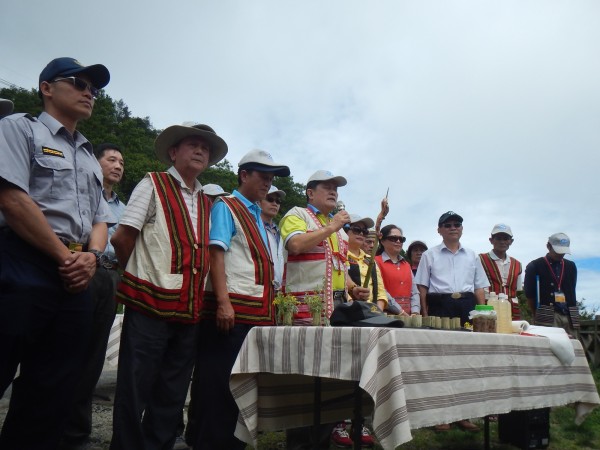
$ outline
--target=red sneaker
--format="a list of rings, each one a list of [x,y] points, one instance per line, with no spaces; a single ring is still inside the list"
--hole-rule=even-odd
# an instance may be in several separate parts
[[[353,442],[348,433],[346,429],[346,424],[342,422],[337,424],[336,424],[333,430],[331,435],[331,439],[333,443],[336,447],[345,448],[352,448]]]
[[[361,440],[361,446],[364,447],[369,447],[367,448],[373,447],[374,443],[374,439],[371,435],[370,430],[365,426],[364,425],[362,429]]]

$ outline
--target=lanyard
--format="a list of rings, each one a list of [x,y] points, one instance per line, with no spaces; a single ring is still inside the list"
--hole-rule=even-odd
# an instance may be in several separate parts
[[[564,271],[564,261],[562,260],[560,261],[561,267],[561,272],[559,277],[557,278],[555,273],[550,263],[549,262],[547,257],[544,258],[552,276],[557,284],[558,291],[562,290],[561,289],[561,284],[563,279]]]

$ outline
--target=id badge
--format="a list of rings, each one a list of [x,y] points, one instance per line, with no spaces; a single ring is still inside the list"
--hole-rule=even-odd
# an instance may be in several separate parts
[[[556,291],[554,294],[554,299],[556,303],[565,303],[566,301],[565,294],[561,291]]]

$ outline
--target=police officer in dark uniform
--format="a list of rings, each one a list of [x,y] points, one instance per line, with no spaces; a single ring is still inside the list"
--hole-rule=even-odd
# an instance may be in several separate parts
[[[102,65],[85,66],[73,58],[56,58],[46,66],[39,76],[39,93],[45,110],[37,119],[25,114],[13,114],[0,120],[0,368],[0,394],[10,383],[19,363],[21,372],[14,381],[9,409],[0,436],[0,449],[56,449],[69,411],[75,382],[80,375],[82,360],[87,344],[92,311],[88,285],[100,261],[107,242],[107,224],[115,221],[102,194],[102,173],[89,141],[76,130],[77,121],[91,117],[97,91],[109,83],[109,71]]]

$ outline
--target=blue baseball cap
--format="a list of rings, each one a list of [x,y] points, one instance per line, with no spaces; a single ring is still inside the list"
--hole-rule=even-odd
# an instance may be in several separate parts
[[[108,70],[104,65],[98,64],[85,66],[75,59],[68,57],[61,57],[53,60],[44,68],[39,77],[39,84],[45,81],[51,81],[57,77],[65,76],[63,77],[73,76],[79,74],[86,74],[95,88],[101,89],[109,83],[110,79],[110,74]]]

